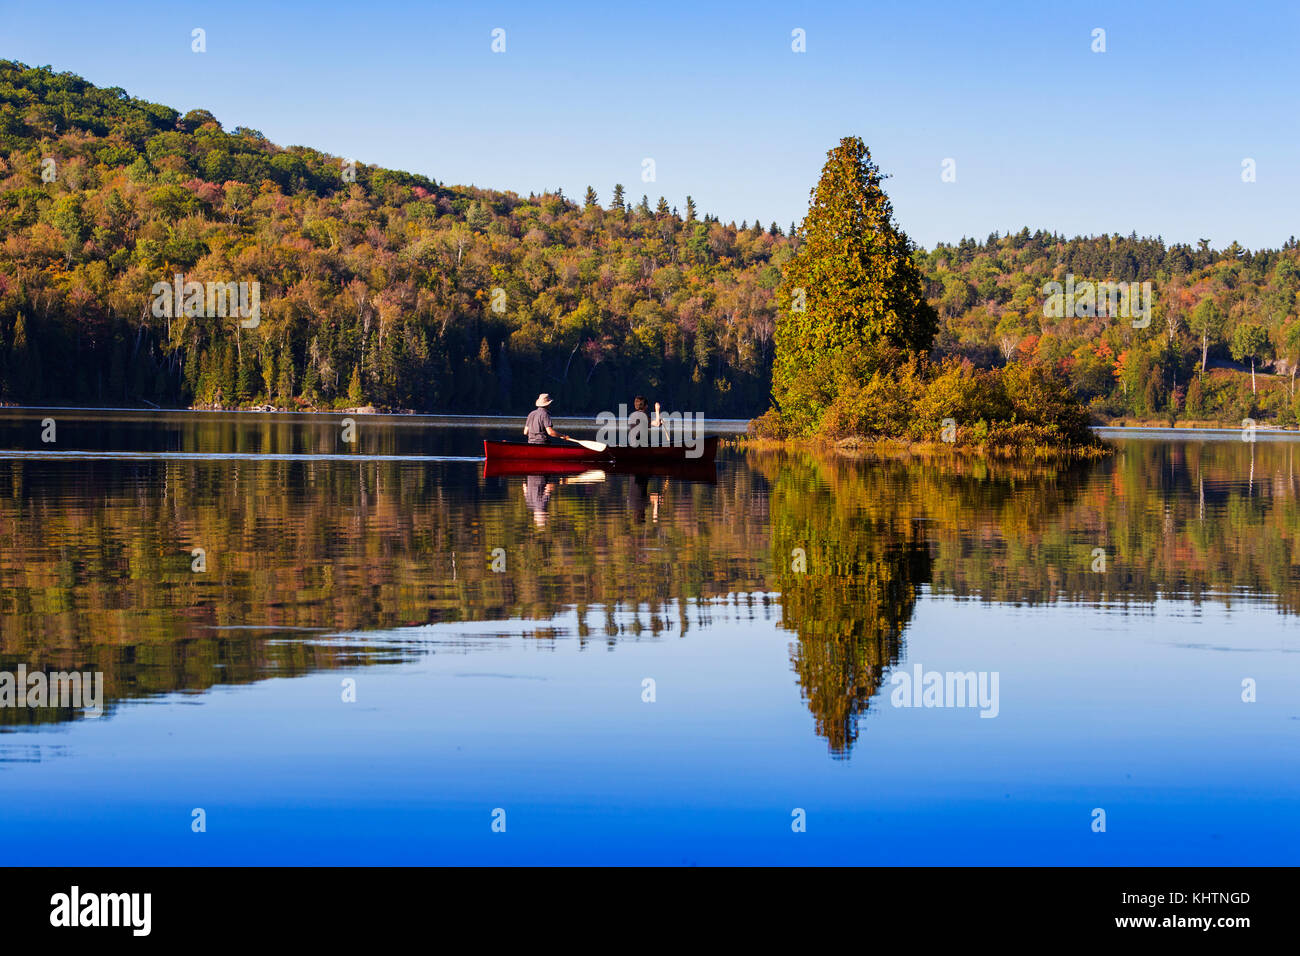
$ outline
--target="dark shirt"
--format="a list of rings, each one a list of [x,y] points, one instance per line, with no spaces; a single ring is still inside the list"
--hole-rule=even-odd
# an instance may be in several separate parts
[[[547,429],[552,427],[552,421],[546,408],[538,407],[528,415],[526,422],[527,440],[529,444],[547,444],[549,439]]]

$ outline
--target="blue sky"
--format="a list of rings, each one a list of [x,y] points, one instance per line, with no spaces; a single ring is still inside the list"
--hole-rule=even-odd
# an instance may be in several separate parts
[[[442,181],[529,192],[560,187],[577,199],[589,183],[606,203],[615,182],[683,208],[686,195],[725,220],[801,220],[826,152],[844,135],[860,135],[890,179],[886,185],[902,227],[923,246],[1027,226],[1067,233],[1138,232],[1180,241],[1276,247],[1300,230],[1300,147],[1295,102],[1300,6],[1292,2],[897,4],[710,3],[426,4],[372,0],[362,3],[18,3],[0,0],[0,56],[63,70],[181,109],[209,108],[226,127],[253,126],[281,145],[304,144],[360,160],[420,172]],[[206,30],[207,52],[191,52],[191,30]],[[1092,30],[1106,30],[1106,53],[1092,53]],[[491,52],[493,28],[505,29],[506,52]],[[806,30],[806,53],[791,51],[793,29]],[[1256,182],[1242,183],[1242,160],[1256,160]],[[656,182],[642,183],[642,159],[655,160]],[[956,182],[940,181],[946,158],[955,160]]]

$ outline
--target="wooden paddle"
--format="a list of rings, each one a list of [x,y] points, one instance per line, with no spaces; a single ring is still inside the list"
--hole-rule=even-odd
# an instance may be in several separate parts
[[[566,439],[580,445],[590,451],[600,453],[606,451],[608,447],[605,443],[570,438]]]
[[[577,475],[562,477],[561,484],[572,484],[595,483],[603,482],[607,479],[605,472],[601,470],[589,470]]]

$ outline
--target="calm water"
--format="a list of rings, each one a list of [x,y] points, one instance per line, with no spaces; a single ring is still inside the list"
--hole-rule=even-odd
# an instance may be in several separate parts
[[[75,709],[0,708],[0,846],[25,863],[875,863],[1294,864],[1300,845],[1300,442],[1159,434],[1123,437],[1114,460],[1058,473],[1034,467],[855,462],[810,454],[723,453],[715,483],[613,475],[482,477],[483,422],[359,417],[355,444],[341,441],[340,417],[0,410],[0,665],[0,671],[102,671],[107,708],[97,720]],[[982,706],[894,706],[915,670],[997,676],[995,702]],[[42,442],[43,417],[55,418],[55,442]],[[191,831],[194,809],[206,812],[206,833]]]

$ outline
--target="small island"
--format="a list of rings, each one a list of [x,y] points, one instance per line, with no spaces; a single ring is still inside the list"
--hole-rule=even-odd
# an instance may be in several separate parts
[[[964,358],[929,359],[938,326],[937,312],[927,301],[913,243],[896,225],[880,172],[861,138],[847,136],[829,153],[804,222],[796,234],[797,250],[784,266],[777,294],[778,313],[772,381],[774,406],[751,424],[750,436],[761,441],[817,440],[857,450],[933,451],[1047,458],[1096,458],[1111,450],[1091,429],[1089,414],[1073,393],[1068,381],[1044,366],[1009,363],[999,368],[980,369]]]

